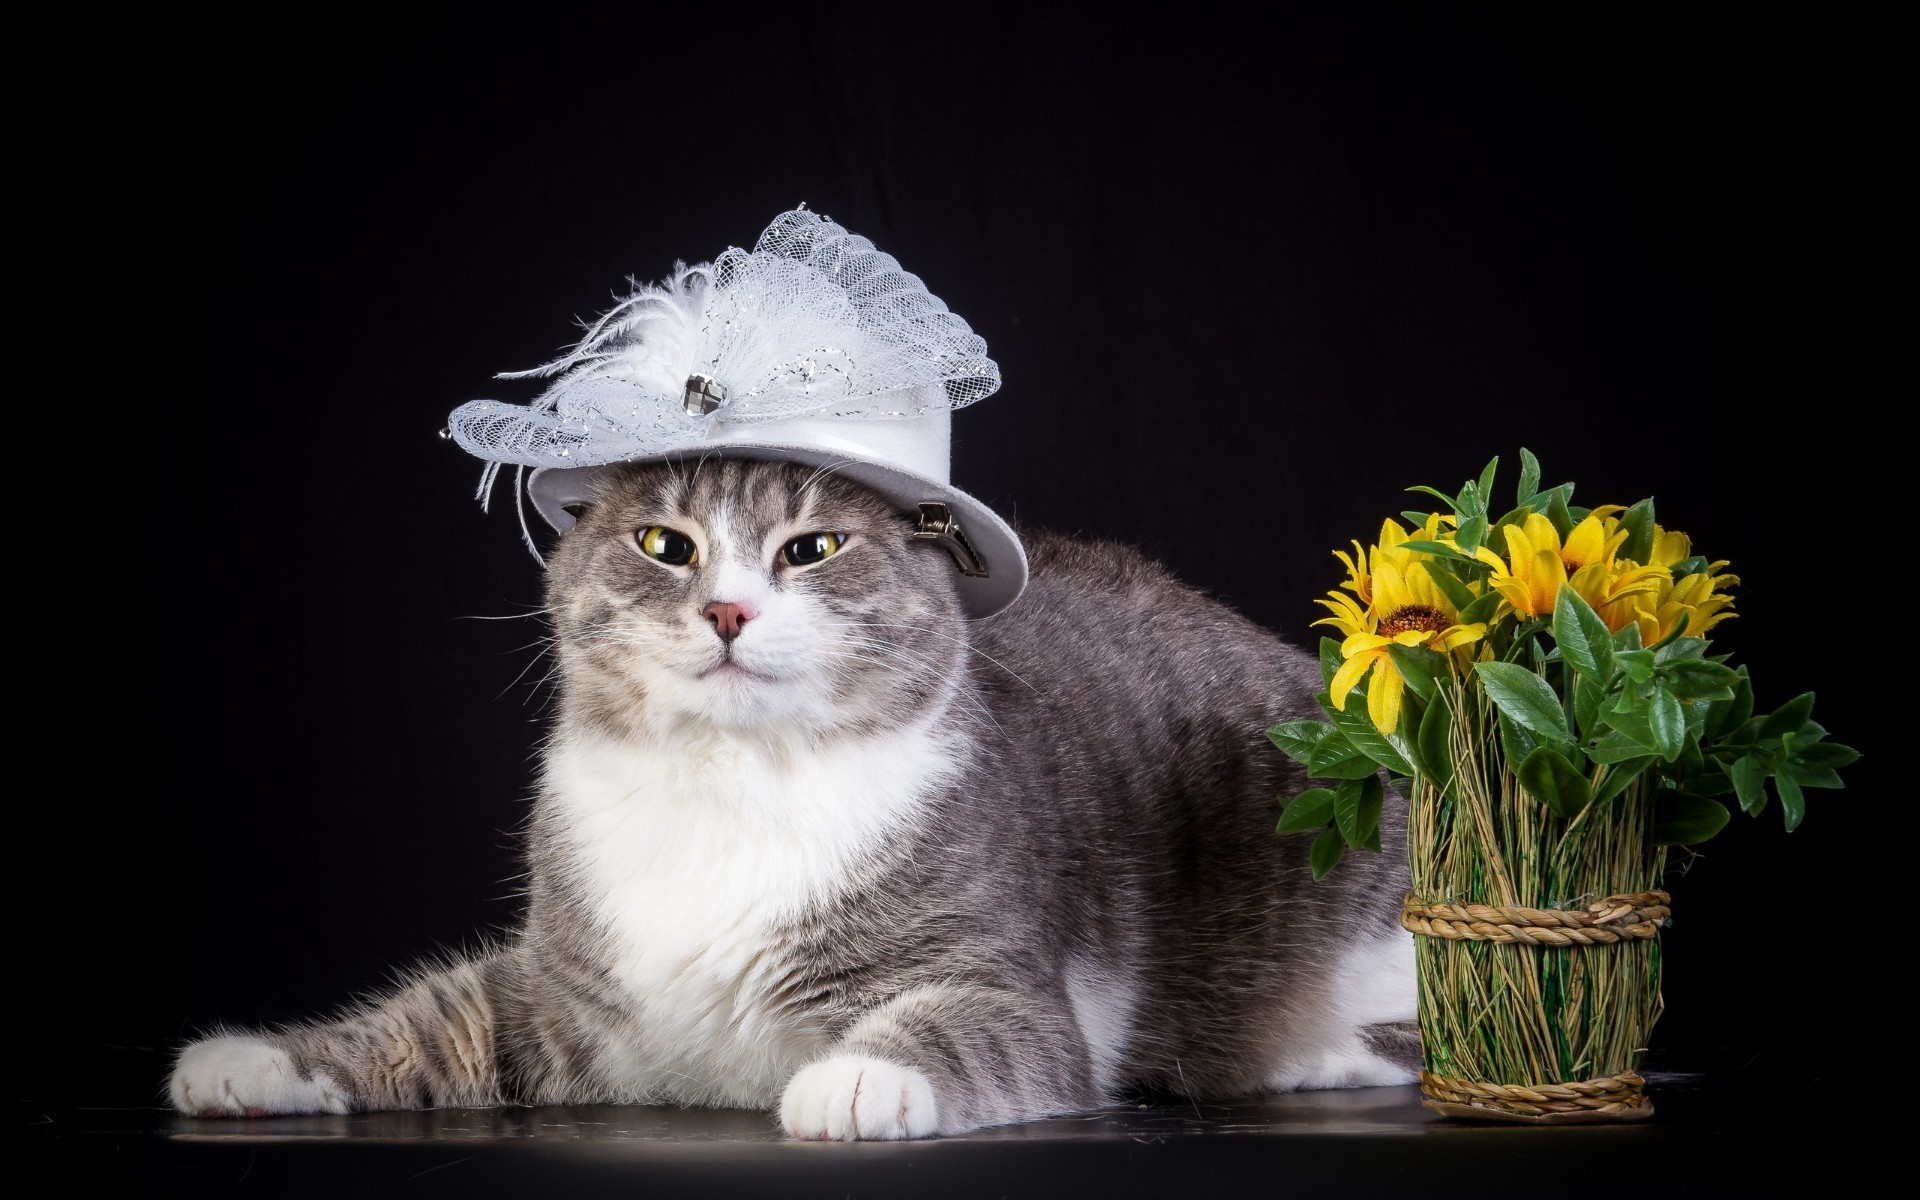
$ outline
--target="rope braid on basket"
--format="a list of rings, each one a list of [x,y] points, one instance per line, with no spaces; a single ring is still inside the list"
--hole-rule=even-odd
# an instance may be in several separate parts
[[[1631,1071],[1576,1083],[1517,1085],[1469,1082],[1424,1071],[1419,1076],[1423,1093],[1432,1100],[1535,1115],[1575,1112],[1618,1113],[1646,1108],[1649,1103],[1643,1092],[1645,1078]]]
[[[1414,934],[1451,939],[1530,944],[1551,947],[1614,943],[1654,937],[1671,915],[1669,894],[1661,890],[1609,896],[1582,909],[1545,909],[1449,903],[1422,904],[1412,892],[1404,897],[1400,923]]]

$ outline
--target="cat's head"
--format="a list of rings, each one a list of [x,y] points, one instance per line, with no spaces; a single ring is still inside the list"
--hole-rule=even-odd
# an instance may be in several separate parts
[[[566,712],[612,733],[669,736],[692,725],[813,735],[892,728],[945,705],[966,652],[967,625],[957,594],[955,564],[945,551],[912,537],[916,521],[870,490],[831,472],[784,462],[712,458],[627,467],[600,473],[594,493],[550,557],[546,600],[555,628]]]

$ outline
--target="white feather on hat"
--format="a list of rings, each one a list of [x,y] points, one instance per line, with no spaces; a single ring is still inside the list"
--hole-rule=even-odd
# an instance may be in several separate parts
[[[970,616],[984,617],[1009,605],[1025,584],[1027,562],[1017,537],[995,512],[949,484],[951,412],[999,389],[999,370],[969,326],[871,242],[802,207],[776,217],[749,252],[732,247],[709,264],[680,265],[659,285],[641,285],[593,324],[570,352],[532,371],[504,373],[501,378],[559,375],[555,382],[527,406],[477,399],[454,410],[447,430],[458,445],[490,464],[482,480],[483,498],[501,464],[533,469],[527,492],[549,524],[564,531],[574,521],[566,506],[589,498],[593,468],[711,454],[785,459],[831,469],[874,488],[921,518],[920,536],[946,544],[962,571],[961,596]]]

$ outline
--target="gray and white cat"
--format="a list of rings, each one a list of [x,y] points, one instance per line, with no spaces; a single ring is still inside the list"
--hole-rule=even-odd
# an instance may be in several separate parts
[[[1094,1108],[1142,1088],[1200,1097],[1411,1082],[1417,1057],[1411,943],[1395,919],[1405,885],[1402,813],[1390,798],[1379,854],[1354,855],[1322,882],[1310,877],[1307,835],[1275,836],[1276,796],[1302,787],[1296,766],[1263,736],[1273,723],[1315,715],[1321,676],[1313,659],[1122,546],[1026,533],[1032,580],[1012,608],[981,622],[962,617],[948,554],[912,537],[913,519],[851,480],[789,463],[715,459],[612,471],[552,555],[547,602],[557,636],[559,703],[525,848],[530,894],[518,931],[479,955],[416,972],[408,983],[327,1020],[188,1044],[170,1078],[171,1103],[187,1115],[264,1114],[530,1103],[670,1103],[767,1109],[796,1138],[916,1138]]]

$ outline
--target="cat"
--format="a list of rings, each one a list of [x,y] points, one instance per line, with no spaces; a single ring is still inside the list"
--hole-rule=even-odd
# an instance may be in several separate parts
[[[788,462],[714,456],[608,470],[551,554],[545,606],[556,637],[558,702],[524,846],[529,889],[518,928],[478,954],[417,969],[404,983],[321,1021],[194,1040],[179,1053],[167,1088],[178,1112],[209,1116],[558,1103],[664,1103],[761,1109],[802,1139],[913,1139],[1072,1113],[1155,1092],[1195,1097],[1410,1083],[1418,1066],[1412,940],[1396,921],[1405,886],[1404,807],[1390,792],[1378,854],[1353,854],[1321,882],[1311,878],[1308,834],[1275,835],[1276,798],[1300,789],[1299,768],[1264,736],[1275,722],[1317,716],[1318,662],[1124,544],[1023,530],[1032,578],[1014,606],[981,622],[963,618],[948,554],[912,537],[913,519],[851,479]]]

